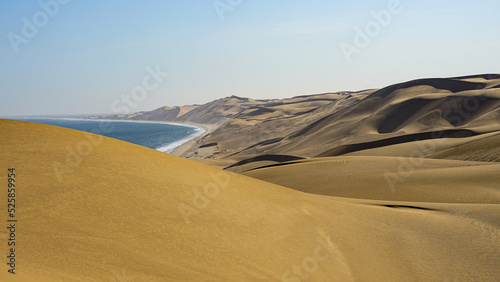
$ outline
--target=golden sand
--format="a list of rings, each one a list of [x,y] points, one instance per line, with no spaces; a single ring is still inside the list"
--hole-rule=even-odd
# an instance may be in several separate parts
[[[468,165],[458,161],[428,161],[406,180],[412,186],[402,193],[397,185],[394,192],[377,177],[373,167],[380,164],[375,158],[361,160],[354,157],[328,165],[330,160],[282,166],[287,171],[310,178],[292,189],[219,169],[128,143],[63,128],[17,121],[0,120],[0,169],[4,170],[0,180],[6,188],[8,168],[15,167],[17,191],[16,275],[9,274],[6,262],[8,229],[1,228],[3,266],[0,281],[334,281],[497,281],[500,276],[499,205],[499,189],[492,184],[500,167],[479,162]],[[448,183],[442,188],[425,186],[426,178],[440,174],[440,169],[443,175],[439,183]],[[321,189],[329,188],[332,195],[311,194],[322,177],[327,180]],[[358,183],[359,189],[374,190],[369,196],[356,198],[359,191],[344,190]],[[1,214],[2,222],[6,223],[6,189],[2,191],[0,200],[5,206]],[[328,171],[345,170],[354,169],[342,177],[330,178]],[[394,168],[394,159],[379,160],[389,168]],[[419,178],[426,194],[418,195]],[[333,192],[341,190],[347,198],[335,196]],[[482,177],[475,178],[466,174],[472,170]]]

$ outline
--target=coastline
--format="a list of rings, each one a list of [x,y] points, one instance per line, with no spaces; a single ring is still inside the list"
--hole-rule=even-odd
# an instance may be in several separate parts
[[[170,154],[180,157],[192,148],[196,143],[199,139],[200,137],[204,137],[205,135],[210,133],[214,131],[222,125],[218,124],[202,124],[190,123],[186,123],[186,125],[188,125],[200,127],[204,129],[205,131],[201,134],[174,148],[175,149],[170,152]]]
[[[174,148],[170,148],[166,153],[181,157],[181,155],[185,153],[194,146],[198,138],[212,132],[220,126],[219,124],[202,124],[190,122],[186,122],[182,123],[180,122],[158,121],[136,120],[123,120],[101,119],[74,119],[77,120],[82,120],[105,121],[117,122],[121,121],[126,122],[147,123],[151,123],[168,124],[182,126],[190,127],[194,128],[198,130],[201,129],[201,133],[197,134],[193,134],[192,138],[181,139],[178,145],[177,144]],[[154,149],[160,151],[162,150],[156,149]]]
[[[163,124],[167,124],[188,127],[194,128],[196,131],[195,133],[183,139],[174,142],[166,146],[155,149],[154,150],[178,156],[180,157],[183,153],[187,152],[196,142],[199,137],[209,133],[213,131],[221,125],[214,124],[201,124],[190,122],[181,123],[181,122],[158,121],[138,120],[129,120],[107,119],[100,119],[78,118],[54,118],[28,118],[33,120],[40,119],[60,120],[91,121],[125,122],[138,123]],[[170,148],[168,146],[174,144],[174,147]],[[165,150],[159,150],[163,148]]]

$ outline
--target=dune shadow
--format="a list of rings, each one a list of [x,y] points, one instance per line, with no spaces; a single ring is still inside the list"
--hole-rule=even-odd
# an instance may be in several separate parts
[[[471,130],[461,129],[449,129],[451,130],[436,131],[421,133],[409,134],[407,135],[394,137],[375,141],[339,146],[323,152],[314,157],[328,157],[344,155],[345,154],[359,151],[377,148],[393,145],[418,141],[446,138],[461,138],[482,135]],[[490,132],[485,132],[485,134]]]
[[[500,74],[481,74],[479,75],[462,76],[460,77],[453,77],[453,79],[469,79],[478,78],[482,78],[486,80],[500,79]]]
[[[416,86],[430,86],[436,88],[436,89],[447,90],[454,93],[471,90],[476,90],[483,89],[488,85],[485,83],[478,83],[459,80],[455,79],[439,78],[433,79],[420,79],[402,83],[397,84],[386,87],[375,92],[373,95],[378,97],[385,98],[394,92],[401,89],[405,89]]]
[[[378,130],[379,133],[390,133],[395,131],[399,128],[405,123],[416,113],[430,104],[436,103],[436,101],[428,99],[411,99],[398,104],[394,107],[391,107],[390,111],[387,115],[385,119],[380,123]]]
[[[301,157],[287,155],[262,155],[250,158],[238,162],[224,168],[225,169],[233,168],[239,166],[255,162],[264,161],[271,161],[281,163],[287,163],[291,161],[301,160],[305,158]],[[275,165],[271,165],[269,166],[273,166]],[[261,168],[263,167],[258,167]]]
[[[429,211],[433,211],[444,212],[443,210],[427,208],[423,207],[406,205],[397,205],[379,204],[370,204],[376,206],[380,206],[390,208],[401,209],[413,209]]]

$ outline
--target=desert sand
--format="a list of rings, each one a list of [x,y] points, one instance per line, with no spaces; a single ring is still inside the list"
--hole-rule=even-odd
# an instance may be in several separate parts
[[[457,78],[415,80],[376,90],[319,94],[280,100],[256,100],[232,96],[201,105],[162,108],[116,119],[155,120],[212,124],[210,130],[179,151],[183,158],[124,142],[68,129],[19,121],[0,120],[0,168],[5,170],[1,180],[7,188],[7,169],[15,166],[17,191],[16,275],[9,274],[5,262],[0,281],[393,281],[497,281],[500,277],[500,150],[500,75],[478,75]],[[8,228],[1,228],[0,236],[5,243],[9,236]],[[3,242],[2,255],[6,263],[9,249]],[[7,209],[7,191],[0,196]],[[6,211],[0,214],[5,225],[8,215]]]
[[[315,281],[440,281],[458,279],[466,281],[493,281],[499,277],[499,188],[485,188],[464,202],[459,199],[468,188],[457,188],[457,199],[449,187],[429,192],[427,203],[411,190],[395,194],[408,194],[409,202],[402,199],[366,200],[370,195],[358,199],[305,193],[229,172],[124,142],[89,135],[73,130],[23,122],[2,120],[0,124],[2,153],[2,168],[15,167],[18,175],[17,190],[18,209],[17,258],[16,281],[125,281],[217,280],[232,281],[277,280],[296,281],[300,278]],[[67,148],[83,148],[86,139],[96,142],[80,162],[68,159]],[[477,164],[487,178],[499,172],[500,166]],[[54,168],[55,163],[67,166],[60,183]],[[375,187],[384,198],[383,187],[390,192],[389,186],[374,182],[362,186]],[[347,177],[330,183],[332,187],[341,187],[351,180]],[[0,278],[5,282],[12,278],[5,266]],[[449,195],[450,201],[443,200],[441,192]],[[3,227],[2,239],[9,235]],[[6,258],[6,246],[1,250]],[[6,192],[1,195],[5,204]]]

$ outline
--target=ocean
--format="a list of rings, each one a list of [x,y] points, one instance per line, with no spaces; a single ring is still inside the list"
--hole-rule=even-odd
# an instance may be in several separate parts
[[[76,119],[56,119],[26,118],[28,119],[16,118],[20,120],[52,125],[83,131],[98,134],[143,146],[168,153],[172,152],[175,148],[205,132],[203,128],[193,126],[152,122],[113,121]]]

